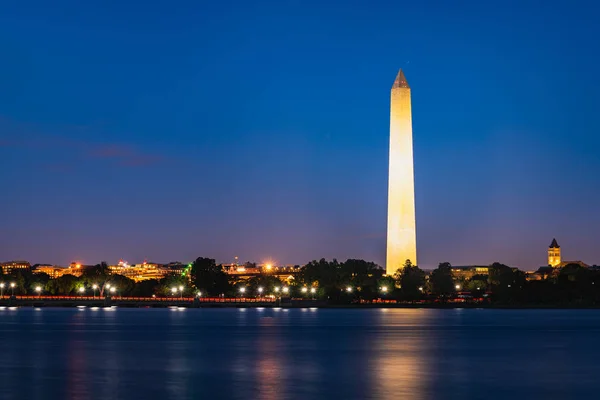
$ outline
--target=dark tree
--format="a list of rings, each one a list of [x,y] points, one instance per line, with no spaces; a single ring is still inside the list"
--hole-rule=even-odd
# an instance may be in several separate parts
[[[43,292],[46,293],[48,284],[51,280],[49,275],[45,273],[37,273],[32,275],[29,284],[29,288],[28,292],[36,295],[36,288],[41,287]]]
[[[102,262],[94,266],[85,267],[81,276],[81,280],[84,282],[85,286],[91,286],[95,284],[99,286],[101,291],[105,283],[110,277],[110,271],[106,262]]]
[[[379,297],[391,299],[398,297],[398,292],[397,283],[393,276],[382,276],[377,282],[379,293]]]
[[[244,286],[246,287],[246,296],[248,297],[257,296],[274,295],[278,293],[281,294],[281,289],[284,285],[277,277],[270,275],[266,274],[262,274],[251,278],[244,282]],[[279,292],[275,292],[275,288],[279,288]],[[262,288],[262,293],[259,293],[259,288]]]
[[[426,281],[425,276],[425,272],[407,260],[403,269],[399,271],[398,279],[400,283],[402,297],[409,300],[415,300],[421,298]]]
[[[489,282],[493,295],[494,299],[502,303],[514,303],[522,300],[526,283],[525,273],[517,268],[512,268],[497,262],[490,266]]]
[[[439,264],[438,268],[432,271],[429,281],[431,287],[431,291],[435,296],[442,297],[449,297],[455,293],[455,284],[452,277],[451,264],[447,262]]]
[[[131,279],[122,275],[116,274],[110,276],[106,282],[106,284],[110,284],[111,288],[110,295],[122,296],[128,296],[131,292],[135,285],[135,282]],[[112,288],[116,288],[113,293]],[[106,295],[110,294],[105,292],[105,296]]]
[[[560,303],[573,304],[594,303],[594,292],[595,287],[592,283],[595,277],[594,271],[575,263],[567,265],[560,269],[556,278],[555,290],[559,293]]]
[[[486,291],[488,284],[488,282],[486,278],[485,280],[478,278],[482,276],[477,276],[477,280],[476,277],[471,278],[465,285],[465,288],[469,291],[470,291],[473,296],[479,297],[483,295]]]
[[[199,257],[193,262],[191,272],[192,282],[198,290],[211,296],[217,296],[230,291],[231,287],[228,276],[224,271],[222,266],[216,264],[214,259]]]
[[[166,296],[174,296],[178,297],[183,296],[191,296],[195,295],[190,287],[189,282],[187,278],[181,275],[176,273],[172,273],[164,277],[160,280],[157,288],[158,294]],[[178,289],[183,288],[182,292]]]
[[[354,288],[355,288],[358,297],[368,300],[379,297],[379,290],[378,281],[384,275],[384,270],[375,263],[357,259],[349,259],[341,265],[341,279],[344,284],[348,284]]]
[[[75,294],[76,289],[80,283],[80,279],[74,275],[66,274],[48,282],[46,288],[49,293],[55,295],[68,295]]]
[[[149,297],[155,294],[159,294],[157,293],[159,286],[159,281],[154,279],[149,279],[151,280],[146,280],[135,283],[130,293],[131,296],[142,297]]]
[[[338,289],[342,285],[341,270],[341,266],[335,259],[331,262],[326,261],[324,258],[318,261],[313,260],[301,268],[295,280],[301,285],[315,285],[322,288],[334,288]]]

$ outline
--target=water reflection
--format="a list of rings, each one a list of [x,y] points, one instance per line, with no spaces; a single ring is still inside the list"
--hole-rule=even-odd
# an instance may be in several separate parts
[[[0,399],[36,398],[61,400],[127,398],[154,399],[189,399],[210,398],[274,400],[301,399],[409,399],[596,398],[596,362],[600,354],[595,342],[600,326],[600,312],[568,310],[555,311],[435,310],[326,310],[328,309],[266,310],[128,310],[24,309],[0,311]]]
[[[373,356],[370,369],[374,385],[373,398],[380,399],[388,399],[409,398],[417,400],[427,398],[427,391],[430,375],[430,367],[427,350],[428,344],[422,328],[431,323],[431,319],[425,310],[411,309],[378,310],[375,323],[379,331],[373,341]]]
[[[256,398],[262,400],[276,400],[283,399],[285,389],[284,384],[286,377],[285,375],[287,362],[285,348],[285,344],[281,335],[279,323],[274,318],[270,316],[261,316],[259,323],[260,329],[257,341],[257,361],[255,367],[256,377],[258,388],[258,395]]]
[[[165,380],[168,398],[176,400],[189,398],[188,393],[189,388],[188,384],[190,372],[190,350],[189,342],[190,338],[184,332],[187,320],[184,308],[174,308],[170,314],[168,332],[168,336],[165,341],[166,353],[166,375]],[[193,368],[202,368],[199,364],[197,360]]]
[[[68,365],[65,378],[67,382],[67,398],[73,400],[83,400],[90,398],[88,388],[90,383],[88,379],[86,354],[85,349],[85,341],[78,339],[72,339],[69,344],[67,358],[67,363]]]
[[[120,356],[118,342],[118,330],[116,309],[112,310],[105,306],[104,311],[116,311],[114,312],[107,312],[101,314],[103,325],[109,328],[103,333],[103,337],[100,342],[100,350],[94,354],[91,361],[99,365],[101,377],[98,387],[94,388],[101,394],[100,398],[108,399],[115,398],[119,398],[119,382],[121,377],[120,370]]]

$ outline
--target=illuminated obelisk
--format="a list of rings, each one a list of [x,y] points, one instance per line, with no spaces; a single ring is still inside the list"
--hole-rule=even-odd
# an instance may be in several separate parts
[[[386,273],[390,275],[394,274],[398,268],[402,268],[406,260],[410,260],[413,265],[417,265],[416,250],[416,226],[414,184],[413,157],[411,103],[411,92],[403,72],[400,69],[391,90],[389,169],[388,196],[387,244]]]

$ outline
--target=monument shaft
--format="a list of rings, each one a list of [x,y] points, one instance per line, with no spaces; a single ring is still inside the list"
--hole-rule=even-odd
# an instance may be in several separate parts
[[[401,69],[391,90],[389,167],[387,240],[386,273],[390,275],[394,274],[398,268],[402,268],[406,260],[410,260],[413,265],[417,265],[415,203],[412,131],[411,100],[410,88]]]

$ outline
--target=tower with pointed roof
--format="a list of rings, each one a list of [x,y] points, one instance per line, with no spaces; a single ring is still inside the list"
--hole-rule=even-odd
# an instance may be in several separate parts
[[[397,75],[391,90],[390,119],[389,175],[388,180],[388,200],[386,274],[391,275],[405,264],[406,260],[410,260],[413,265],[417,265],[416,230],[413,158],[411,99],[411,91],[403,72],[401,69]]]
[[[548,249],[548,265],[554,267],[559,267],[561,264],[561,250],[555,238],[554,238],[551,243]]]

